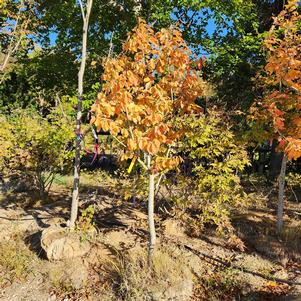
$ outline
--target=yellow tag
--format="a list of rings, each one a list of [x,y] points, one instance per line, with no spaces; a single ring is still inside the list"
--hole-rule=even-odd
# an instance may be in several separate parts
[[[128,174],[130,174],[134,166],[137,159],[137,157],[134,157],[132,160],[130,165],[128,169]]]

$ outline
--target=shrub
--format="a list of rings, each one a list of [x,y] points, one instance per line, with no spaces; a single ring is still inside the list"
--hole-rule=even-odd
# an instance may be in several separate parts
[[[50,188],[55,174],[63,169],[71,155],[67,146],[69,140],[73,138],[72,128],[64,118],[55,112],[44,118],[36,112],[28,110],[18,110],[13,112],[10,116],[4,115],[0,115],[1,124],[0,133],[0,163],[4,177],[15,175],[24,179],[30,179],[30,185],[36,188],[43,194]]]
[[[185,126],[187,133],[181,142],[180,147],[180,151],[184,160],[184,164],[181,175],[177,178],[177,183],[181,188],[182,195],[177,200],[196,211],[200,227],[205,223],[211,223],[217,225],[219,230],[230,228],[229,217],[230,209],[242,203],[246,196],[242,189],[240,182],[239,174],[249,162],[247,156],[244,146],[236,142],[233,132],[229,128],[229,126],[218,111],[210,111],[207,115],[191,116],[181,121],[180,126]]]

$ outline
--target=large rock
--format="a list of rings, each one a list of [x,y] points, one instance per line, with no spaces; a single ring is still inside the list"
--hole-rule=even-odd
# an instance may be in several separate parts
[[[81,241],[79,234],[66,228],[64,228],[57,226],[52,226],[44,230],[43,230],[41,238],[41,245],[45,252],[49,260],[61,260],[73,258],[77,257],[81,257],[87,253],[90,249],[90,243],[87,241]]]

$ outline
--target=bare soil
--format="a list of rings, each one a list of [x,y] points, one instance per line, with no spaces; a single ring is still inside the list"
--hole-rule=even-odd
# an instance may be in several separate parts
[[[21,239],[32,254],[30,262],[30,271],[23,277],[7,275],[8,268],[0,264],[0,300],[14,301],[105,300],[122,300],[122,296],[114,291],[116,284],[107,268],[109,262],[113,262],[117,252],[133,252],[138,248],[147,248],[148,231],[145,203],[136,201],[122,201],[118,188],[105,184],[94,183],[84,186],[81,195],[81,210],[94,203],[95,213],[93,219],[97,233],[83,237],[91,242],[92,248],[84,258],[72,262],[73,268],[77,264],[81,275],[86,275],[84,279],[76,279],[76,272],[66,280],[61,281],[60,275],[65,273],[70,263],[51,262],[46,259],[40,243],[41,231],[53,225],[60,225],[64,226],[69,216],[69,209],[71,201],[69,185],[55,185],[47,200],[42,200],[29,193],[11,193],[1,194],[0,205],[0,250],[15,239]],[[248,209],[233,216],[233,223],[237,236],[246,247],[243,251],[236,247],[235,243],[217,235],[214,229],[208,229],[199,237],[193,237],[177,219],[158,209],[156,223],[160,247],[168,249],[175,253],[182,252],[183,264],[188,265],[194,276],[194,294],[191,300],[279,300],[296,301],[301,299],[301,222],[300,218],[301,204],[287,201],[285,215],[286,232],[280,238],[275,231],[275,208],[266,204]],[[86,282],[75,288],[73,283]]]

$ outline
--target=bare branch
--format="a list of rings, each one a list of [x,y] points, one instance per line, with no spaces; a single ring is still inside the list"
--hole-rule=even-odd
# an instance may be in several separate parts
[[[81,0],[78,0],[80,7],[83,21],[85,22],[86,18],[86,16],[84,10],[83,4]]]

